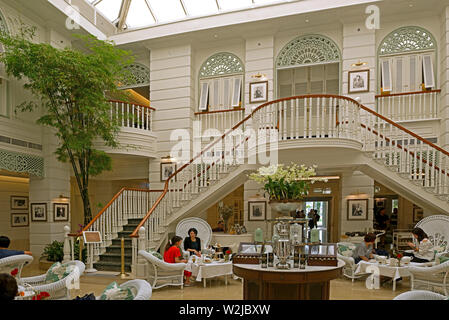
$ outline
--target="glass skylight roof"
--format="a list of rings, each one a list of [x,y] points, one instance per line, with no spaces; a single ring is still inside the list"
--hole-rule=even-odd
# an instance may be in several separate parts
[[[212,15],[229,11],[255,7],[272,3],[279,3],[293,1],[291,0],[85,0],[95,7],[108,19],[114,24],[122,28],[123,30],[144,27],[167,22],[176,21],[191,17]]]

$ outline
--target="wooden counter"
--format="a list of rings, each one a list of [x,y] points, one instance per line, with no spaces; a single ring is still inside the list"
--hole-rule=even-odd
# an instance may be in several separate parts
[[[322,267],[308,266],[304,269],[293,268],[286,270],[277,269],[273,267],[269,268],[261,268],[260,264],[256,265],[244,264],[233,264],[233,274],[244,279],[244,292],[243,294],[244,300],[329,300],[330,292],[330,280],[337,278],[341,274],[341,270],[345,263],[339,259],[337,267]]]

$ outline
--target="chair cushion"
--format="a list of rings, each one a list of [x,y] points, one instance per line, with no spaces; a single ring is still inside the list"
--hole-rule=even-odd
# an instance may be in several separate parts
[[[443,256],[439,256],[436,260],[438,260],[439,265],[440,264],[443,263],[447,261],[449,261],[449,256],[447,255],[441,255]]]
[[[11,275],[15,278],[18,273],[19,267],[20,267],[20,263],[12,263],[10,264],[5,264],[0,266],[0,273],[6,273]]]
[[[159,253],[159,252],[152,250],[148,250],[148,252],[152,254],[154,256],[161,260],[163,260],[163,258],[162,254]]]
[[[47,272],[45,280],[46,285],[47,284],[56,282],[66,277],[74,270],[75,266],[76,265],[70,264],[61,264],[60,262],[56,262],[51,266]]]
[[[114,281],[114,282],[110,283],[103,292],[100,298],[100,300],[133,300],[134,296],[130,288],[122,288]]]
[[[338,244],[338,250],[337,248],[338,253],[344,256],[348,257],[352,257],[353,253],[353,248],[354,250],[355,246],[349,246],[341,244]]]

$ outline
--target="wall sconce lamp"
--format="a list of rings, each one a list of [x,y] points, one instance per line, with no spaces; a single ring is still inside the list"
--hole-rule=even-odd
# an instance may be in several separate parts
[[[253,78],[257,80],[266,80],[266,76],[265,74],[261,74],[259,71],[257,74],[250,76]]]
[[[172,163],[176,162],[176,159],[172,157],[169,155],[165,156],[167,157],[162,157],[161,160],[162,163]]]
[[[367,62],[361,62],[360,60],[356,63],[351,64],[351,67],[357,67],[364,66],[368,64]]]

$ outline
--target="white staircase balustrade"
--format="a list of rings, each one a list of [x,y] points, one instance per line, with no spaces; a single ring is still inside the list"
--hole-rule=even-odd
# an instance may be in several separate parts
[[[80,237],[84,231],[99,231],[101,236],[102,243],[96,243],[92,245],[93,261],[97,261],[99,256],[106,251],[106,248],[112,244],[112,240],[117,238],[119,232],[123,230],[123,226],[127,224],[129,219],[142,219],[145,215],[152,207],[162,192],[161,190],[152,190],[128,188],[122,188],[102,210],[93,218],[89,224],[82,229],[80,233],[68,234],[72,237]],[[88,252],[87,262],[90,258]]]
[[[418,120],[435,119],[438,117],[440,94],[441,90],[429,90],[431,91],[426,91],[402,93],[383,95],[376,96],[377,112],[391,120],[396,121]]]
[[[234,125],[242,120],[244,115],[244,108],[233,108],[235,109],[200,112],[195,113],[196,119],[200,122],[201,126],[201,133],[210,132],[211,129],[222,134],[234,126]]]

